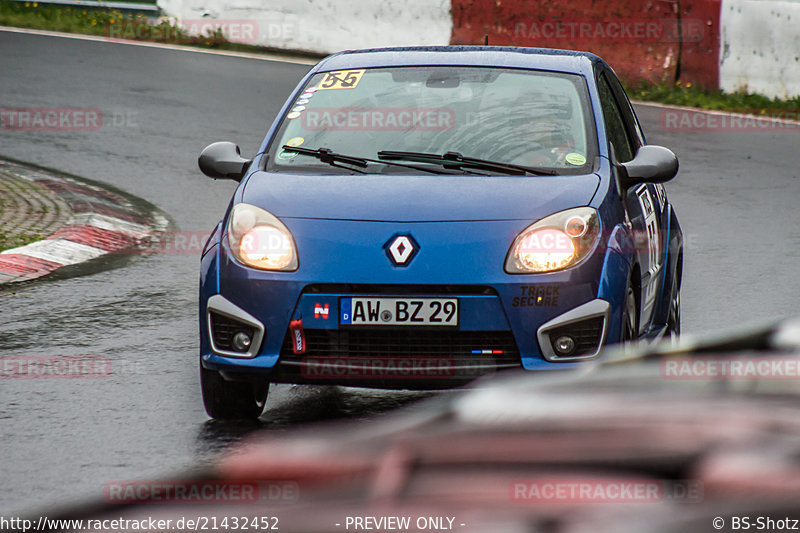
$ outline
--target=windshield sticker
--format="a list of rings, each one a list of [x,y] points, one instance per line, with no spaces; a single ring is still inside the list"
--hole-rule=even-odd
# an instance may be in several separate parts
[[[306,92],[302,94],[301,93],[300,99],[302,99],[309,100],[313,95],[313,93],[311,92]]]
[[[583,166],[586,162],[586,157],[578,153],[569,153],[565,158],[567,162],[572,165],[579,166]]]
[[[360,70],[336,71],[328,73],[317,88],[317,90],[348,89],[355,89],[366,70],[362,69]]]
[[[310,87],[305,90],[306,93],[312,93],[317,91],[319,89],[316,87]]]
[[[302,113],[299,111],[292,111],[287,115],[287,119],[295,119],[301,116]]]
[[[297,156],[298,152],[291,151],[283,149],[278,155],[278,159],[291,159]]]
[[[296,105],[307,105],[310,101],[310,99],[306,98],[300,98],[296,103]]]
[[[294,112],[301,112],[305,110],[306,108],[306,106],[301,105],[297,105],[291,110]]]
[[[302,137],[294,137],[290,139],[284,144],[293,147],[300,146],[304,143],[305,139]]]

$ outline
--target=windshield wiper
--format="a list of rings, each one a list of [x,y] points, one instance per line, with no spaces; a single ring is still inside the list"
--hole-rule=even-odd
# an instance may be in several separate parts
[[[440,170],[393,162],[345,155],[336,153],[327,148],[312,149],[283,145],[282,149],[288,151],[293,151],[300,154],[315,157],[322,162],[338,167],[358,172],[365,173],[367,172],[349,167],[345,167],[336,163],[342,163],[352,165],[363,168],[367,167],[369,162],[400,167],[413,169],[425,172],[437,174],[450,174]]]
[[[367,160],[360,158],[336,153],[327,148],[313,149],[283,145],[282,149],[286,151],[292,151],[304,155],[315,157],[322,162],[337,167],[358,172],[365,173],[367,172],[349,167],[345,167],[336,163],[342,163],[363,168],[367,168]]]
[[[514,175],[558,175],[555,170],[530,167],[481,159],[466,157],[457,152],[448,152],[444,154],[440,154],[417,152],[389,151],[381,151],[377,153],[379,160],[405,160],[440,164],[443,168],[461,170],[470,168],[475,169],[507,173]]]

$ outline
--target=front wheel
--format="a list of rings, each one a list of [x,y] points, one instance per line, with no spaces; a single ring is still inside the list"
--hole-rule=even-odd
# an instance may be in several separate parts
[[[628,343],[635,342],[638,338],[638,309],[635,292],[630,282],[629,282],[626,288],[622,320],[622,328],[620,340],[621,343]]]
[[[679,255],[675,268],[672,283],[674,293],[671,298],[667,323],[667,332],[673,343],[676,342],[677,338],[680,334],[681,330],[681,303],[680,298],[682,271],[682,255]]]
[[[635,352],[635,347],[639,337],[638,330],[638,308],[635,292],[629,280],[626,288],[622,318],[620,341],[622,347],[623,353],[630,355]]]
[[[674,341],[680,334],[681,328],[680,296],[680,289],[678,289],[675,295],[671,300],[669,316],[667,327],[667,332]]]
[[[269,383],[256,383],[248,381],[226,381],[217,371],[206,369],[201,366],[201,385],[204,404],[207,413],[211,418],[224,420],[239,419],[257,419],[263,411],[268,394]]]

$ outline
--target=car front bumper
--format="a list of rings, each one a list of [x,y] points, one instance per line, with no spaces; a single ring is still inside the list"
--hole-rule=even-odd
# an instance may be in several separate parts
[[[624,258],[615,252],[599,250],[579,265],[561,272],[533,275],[506,275],[501,264],[489,269],[482,260],[464,255],[470,250],[484,250],[487,256],[503,258],[508,244],[496,238],[499,223],[470,224],[471,233],[460,238],[450,230],[448,243],[432,247],[435,223],[414,227],[414,234],[423,249],[408,268],[399,269],[390,265],[381,248],[389,231],[362,231],[353,237],[353,247],[381,250],[375,257],[350,262],[332,253],[326,257],[324,248],[335,243],[317,242],[313,249],[322,250],[319,257],[301,258],[301,269],[293,273],[264,272],[241,266],[227,251],[224,239],[204,256],[200,300],[202,365],[234,378],[236,373],[265,374],[271,381],[356,384],[360,386],[407,387],[412,381],[425,388],[464,381],[505,368],[536,370],[562,369],[596,357],[602,344],[619,341],[621,300],[630,267]],[[340,319],[341,299],[350,297],[455,298],[460,302],[458,327],[345,326]],[[238,355],[216,342],[212,317],[217,313],[250,325],[253,335],[252,347]],[[552,347],[557,335],[573,334],[583,347],[575,357],[560,357]],[[299,328],[306,343],[301,354],[292,346]],[[520,221],[519,228],[503,228],[511,237],[526,224]],[[292,230],[296,238],[304,229],[295,225]],[[368,242],[371,234],[379,235],[375,243]],[[430,269],[430,264],[442,265],[441,269]]]

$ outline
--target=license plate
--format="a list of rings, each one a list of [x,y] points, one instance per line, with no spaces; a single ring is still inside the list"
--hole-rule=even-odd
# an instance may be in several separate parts
[[[340,325],[380,326],[457,326],[459,314],[458,299],[454,298],[376,298],[349,297],[340,299]]]

